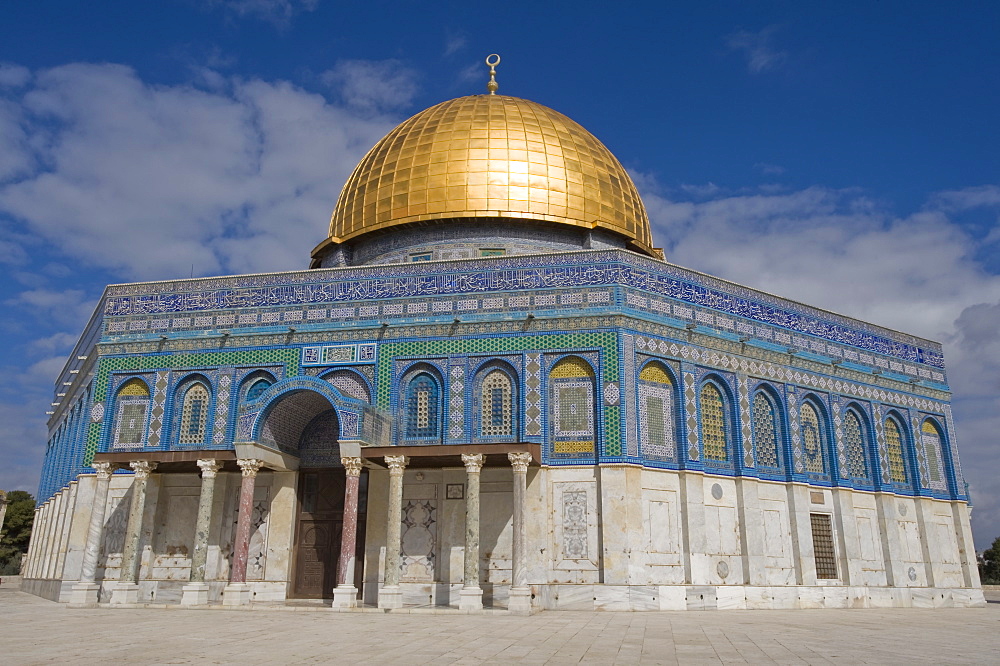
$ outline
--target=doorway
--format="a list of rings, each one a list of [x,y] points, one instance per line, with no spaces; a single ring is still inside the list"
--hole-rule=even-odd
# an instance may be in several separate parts
[[[336,584],[336,572],[340,557],[346,477],[343,468],[299,470],[296,536],[295,540],[292,594],[294,598],[315,599],[332,598],[332,591]],[[360,591],[363,578],[363,562],[368,480],[367,470],[362,470],[359,486],[358,528],[354,584]]]

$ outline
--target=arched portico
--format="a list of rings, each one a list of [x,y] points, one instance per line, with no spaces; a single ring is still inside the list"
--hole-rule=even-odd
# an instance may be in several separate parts
[[[360,566],[354,571],[342,564],[344,581],[337,578],[342,552],[358,553],[364,542],[364,516],[358,516],[358,496],[364,497],[367,491],[367,474],[352,462],[358,459],[364,421],[378,417],[364,401],[342,394],[329,383],[309,377],[298,377],[271,385],[256,398],[241,405],[240,423],[242,432],[237,446],[240,456],[263,458],[267,466],[297,471],[293,545],[289,565],[289,596],[297,598],[330,598],[337,583],[348,586],[363,575]],[[342,457],[351,462],[345,467]]]

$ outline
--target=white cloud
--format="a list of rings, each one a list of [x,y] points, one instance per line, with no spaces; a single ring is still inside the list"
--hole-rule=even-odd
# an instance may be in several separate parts
[[[35,316],[42,317],[64,324],[81,326],[85,324],[93,310],[95,304],[85,297],[85,292],[77,289],[57,290],[42,288],[37,288],[21,292],[15,297],[6,301],[6,305],[17,306],[25,306],[32,311]]]
[[[115,65],[72,64],[36,73],[34,85],[12,100],[30,135],[19,147],[22,162],[47,166],[0,182],[0,210],[79,261],[117,272],[128,280],[187,276],[193,262],[195,274],[291,269],[308,265],[308,249],[325,238],[327,221],[346,176],[368,148],[391,127],[392,122],[329,104],[324,98],[287,83],[227,78],[225,89],[208,91],[186,86],[150,86],[139,80],[131,69]],[[377,83],[380,68],[373,69],[369,80]]]
[[[235,16],[256,18],[270,22],[280,27],[286,26],[296,14],[314,11],[319,4],[319,0],[210,0],[207,6],[222,6],[227,11]]]
[[[765,163],[756,163],[754,166],[762,175],[782,175],[786,170],[784,167],[777,165]]]
[[[994,185],[984,185],[937,193],[932,199],[931,205],[935,207],[950,211],[958,211],[986,207],[1000,207],[1000,186]]]
[[[444,56],[450,56],[465,48],[467,44],[467,38],[462,34],[449,34],[446,39],[446,42]]]
[[[742,52],[747,59],[747,65],[751,73],[759,73],[777,66],[787,58],[787,53],[775,49],[772,45],[772,38],[778,26],[770,26],[757,32],[741,30],[730,35],[727,39],[727,44],[732,51]]]
[[[973,515],[980,546],[1000,533],[1000,483],[992,472],[1000,462],[1000,449],[994,445],[1000,423],[1000,277],[985,270],[975,258],[976,244],[949,213],[960,201],[967,205],[993,205],[989,187],[935,195],[921,212],[906,216],[895,216],[858,191],[812,188],[780,195],[755,194],[723,195],[706,202],[675,201],[661,195],[650,177],[636,178],[650,213],[655,239],[664,245],[669,261],[786,297],[944,343],[963,463],[977,507]]]
[[[24,85],[30,80],[30,70],[22,66],[9,63],[0,63],[0,87],[19,87]]]
[[[395,111],[408,105],[412,100],[417,90],[415,81],[417,73],[396,60],[373,61],[351,60],[342,60],[321,75],[321,80],[332,88],[348,106],[366,113],[378,113]]]

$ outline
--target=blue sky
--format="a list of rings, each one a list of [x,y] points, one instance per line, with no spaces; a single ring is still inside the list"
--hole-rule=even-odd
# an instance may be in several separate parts
[[[0,487],[36,489],[45,438],[44,418],[54,378],[106,283],[306,267],[310,249],[322,238],[342,183],[365,151],[398,121],[441,100],[485,91],[485,54],[500,52],[500,92],[541,102],[574,118],[603,140],[634,175],[649,210],[656,240],[676,263],[945,343],[963,459],[976,505],[972,520],[980,548],[1000,533],[1000,287],[1000,134],[995,129],[1000,101],[1000,6],[993,2],[446,3],[243,0],[78,3],[16,0],[5,5],[0,36],[0,365],[6,378],[0,387]]]

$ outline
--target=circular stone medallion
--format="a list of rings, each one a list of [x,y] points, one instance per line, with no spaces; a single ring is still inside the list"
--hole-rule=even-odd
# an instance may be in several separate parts
[[[717,483],[712,486],[711,490],[711,494],[714,499],[719,500],[724,496],[724,492],[720,484]]]
[[[730,571],[729,564],[725,561],[719,561],[717,565],[717,572],[720,577],[724,579],[729,575]]]

